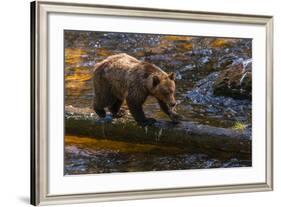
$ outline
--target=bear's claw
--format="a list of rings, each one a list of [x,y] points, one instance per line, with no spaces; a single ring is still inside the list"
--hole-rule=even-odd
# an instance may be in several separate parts
[[[170,115],[170,119],[171,118],[173,124],[176,124],[180,122],[180,119],[181,121],[183,117],[180,115],[174,112]]]

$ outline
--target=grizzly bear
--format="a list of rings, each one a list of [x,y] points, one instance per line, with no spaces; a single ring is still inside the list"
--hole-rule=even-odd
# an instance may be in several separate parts
[[[104,118],[106,115],[105,108],[107,107],[112,114],[113,117],[120,117],[120,108],[125,99],[126,100],[129,110],[136,122],[141,125],[152,125],[156,120],[152,118],[146,118],[142,108],[143,105],[148,96],[152,96],[156,98],[161,108],[170,118],[173,122],[177,122],[179,117],[173,109],[176,105],[176,101],[174,96],[175,90],[175,73],[168,74],[155,65],[150,63],[138,60],[133,57],[123,53],[121,54],[113,55],[98,63],[94,66],[93,73],[94,98],[93,107],[95,111],[100,118]]]

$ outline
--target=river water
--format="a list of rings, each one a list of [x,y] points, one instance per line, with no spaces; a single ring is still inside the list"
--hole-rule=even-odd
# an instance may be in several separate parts
[[[168,35],[109,33],[105,32],[91,32],[65,31],[65,105],[79,108],[92,107],[92,93],[91,70],[95,63],[100,61],[110,55],[124,52],[139,59],[153,63],[168,72],[175,71],[177,75],[176,86],[176,98],[179,103],[177,110],[187,121],[225,128],[231,128],[239,126],[251,127],[251,100],[235,100],[227,97],[215,98],[206,96],[210,102],[203,100],[197,92],[195,86],[201,80],[216,72],[223,70],[227,64],[251,58],[251,41],[247,39],[239,39],[203,37],[176,36]],[[83,137],[72,134],[66,132],[65,141],[65,174],[84,174],[118,172],[152,171],[157,170],[199,169],[225,167],[244,167],[251,166],[251,156],[242,157],[235,155],[226,157],[221,154],[214,155],[207,152],[200,152],[196,153],[196,149],[192,149],[170,146],[163,146],[159,144],[144,144],[119,141],[108,139],[97,139],[93,137]],[[144,109],[147,115],[158,119],[169,120],[167,116],[161,112],[154,98],[149,98],[145,104]],[[206,87],[202,91],[210,90]]]

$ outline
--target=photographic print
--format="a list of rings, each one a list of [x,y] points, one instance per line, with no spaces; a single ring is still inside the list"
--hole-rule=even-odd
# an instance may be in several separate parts
[[[37,1],[31,3],[31,185],[31,204],[36,205],[65,204],[140,199],[248,192],[273,191],[273,16],[192,11],[70,3]]]
[[[64,166],[65,175],[154,171],[246,167],[252,166],[251,152],[252,126],[252,39],[177,35],[84,31],[64,30],[64,105],[65,109]]]

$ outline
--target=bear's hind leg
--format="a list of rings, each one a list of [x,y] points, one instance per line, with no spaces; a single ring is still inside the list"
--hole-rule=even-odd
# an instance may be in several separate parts
[[[125,113],[125,111],[121,110],[120,109],[123,102],[122,100],[116,99],[116,101],[108,108],[109,110],[112,114],[113,118],[118,118],[122,117]]]
[[[104,82],[104,80],[100,80],[98,76],[96,76],[94,80],[94,97],[93,108],[98,116],[101,118],[105,118],[106,117],[106,113],[105,109],[111,102],[113,98],[110,92],[110,86],[107,84],[98,84]]]
[[[94,100],[93,107],[93,108],[97,115],[101,118],[107,117],[106,116],[106,111],[104,109],[103,105],[102,105],[100,100],[97,98]]]
[[[103,108],[99,108],[95,106],[94,105],[94,109],[97,115],[101,118],[107,117],[106,116],[106,112]]]

